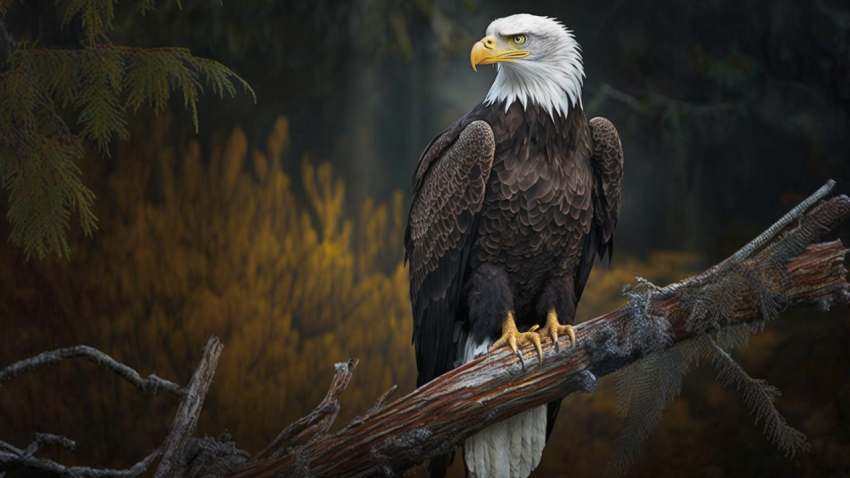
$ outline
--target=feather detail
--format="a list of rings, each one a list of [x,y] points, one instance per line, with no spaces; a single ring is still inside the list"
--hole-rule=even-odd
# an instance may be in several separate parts
[[[470,478],[526,478],[539,465],[545,444],[547,417],[545,405],[520,413],[488,427],[467,439],[464,445],[464,461]],[[462,352],[459,358],[463,363],[473,360],[488,350],[493,341],[486,340],[479,343],[468,336],[463,341]]]

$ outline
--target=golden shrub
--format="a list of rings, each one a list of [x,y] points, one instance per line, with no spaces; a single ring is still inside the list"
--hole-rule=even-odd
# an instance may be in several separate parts
[[[313,408],[323,396],[333,373],[333,363],[355,357],[361,362],[344,400],[343,421],[364,410],[392,384],[411,390],[415,374],[410,343],[412,332],[405,271],[401,263],[402,195],[397,193],[389,205],[367,201],[354,211],[346,211],[344,182],[334,177],[330,164],[302,162],[302,183],[307,201],[298,201],[291,178],[282,170],[289,159],[288,121],[281,117],[275,124],[265,151],[248,151],[246,135],[238,128],[205,159],[197,141],[182,150],[166,144],[164,127],[154,130],[146,142],[119,150],[114,171],[105,175],[106,200],[102,200],[101,231],[91,243],[80,241],[71,260],[30,264],[25,282],[7,269],[0,284],[14,299],[1,305],[4,316],[12,319],[3,329],[28,338],[16,348],[0,351],[0,364],[57,346],[85,342],[146,373],[185,383],[209,334],[218,334],[226,345],[200,428],[214,435],[226,428],[235,433],[240,445],[256,451],[288,423]],[[139,398],[135,390],[103,374],[92,375],[93,365],[73,363],[0,388],[0,410],[28,410],[25,414],[0,415],[0,426],[23,444],[36,431],[66,432],[75,439],[90,432],[92,445],[108,436],[122,436],[121,443],[105,443],[93,455],[121,461],[157,444],[171,418],[176,399]],[[62,384],[69,400],[57,400],[44,378]],[[16,261],[14,252],[6,252],[5,262]],[[32,322],[33,314],[43,318],[38,326]],[[29,393],[39,397],[31,402],[24,399]]]

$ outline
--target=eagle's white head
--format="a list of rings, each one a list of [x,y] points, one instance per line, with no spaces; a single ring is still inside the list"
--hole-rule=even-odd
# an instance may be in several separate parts
[[[530,103],[540,106],[553,117],[558,113],[566,119],[570,105],[581,105],[581,90],[584,74],[580,48],[571,31],[555,19],[527,14],[518,14],[495,20],[488,26],[485,37],[474,45],[470,57],[473,68],[483,64],[497,64],[497,76],[485,100],[489,104],[504,100],[507,108],[515,101],[520,101],[524,108]]]

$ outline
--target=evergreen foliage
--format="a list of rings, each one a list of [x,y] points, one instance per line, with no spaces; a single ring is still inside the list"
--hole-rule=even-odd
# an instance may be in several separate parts
[[[780,392],[766,381],[752,378],[729,355],[727,350],[747,344],[751,333],[761,331],[766,321],[778,316],[788,301],[775,282],[785,278],[785,265],[790,253],[800,247],[786,233],[783,240],[767,247],[767,257],[749,261],[746,266],[736,265],[723,280],[700,287],[679,290],[680,300],[692,309],[685,326],[688,331],[699,333],[716,330],[708,335],[703,335],[669,348],[651,348],[647,356],[616,373],[617,410],[623,420],[623,432],[613,445],[614,456],[610,464],[621,476],[625,474],[639,453],[643,442],[657,429],[662,413],[681,392],[683,376],[689,372],[692,361],[698,363],[700,358],[709,359],[718,371],[717,378],[724,387],[734,387],[755,418],[756,425],[763,420],[765,435],[786,457],[810,449],[804,434],[788,425],[774,403]],[[752,323],[725,327],[747,293],[757,298],[761,319]],[[638,291],[645,295],[630,294],[632,303],[651,301],[652,287],[647,287],[648,282],[639,280]]]
[[[763,430],[766,437],[786,456],[792,457],[798,452],[804,452],[809,450],[810,446],[805,435],[787,424],[786,420],[778,411],[774,405],[775,400],[782,394],[777,388],[763,380],[750,377],[737,362],[733,360],[729,354],[715,343],[710,341],[710,350],[713,363],[718,372],[718,380],[726,387],[734,386],[743,401],[755,417],[756,424],[763,420],[764,426]]]
[[[184,107],[191,110],[196,132],[198,127],[197,104],[206,87],[221,98],[236,95],[237,85],[257,99],[251,87],[230,69],[217,62],[193,56],[187,48],[137,48],[111,45],[107,36],[113,25],[115,0],[68,0],[65,7],[63,26],[79,18],[85,35],[80,49],[52,49],[23,44],[8,58],[9,70],[0,73],[0,184],[8,193],[8,217],[14,226],[9,241],[22,246],[27,257],[36,252],[40,258],[51,252],[66,258],[71,251],[66,236],[72,211],[77,210],[82,231],[89,237],[96,228],[96,219],[91,208],[95,196],[83,183],[76,163],[83,154],[82,140],[91,140],[101,153],[109,156],[109,147],[113,138],[128,139],[126,112],[136,112],[147,103],[156,113],[165,110],[172,93],[182,95]],[[54,106],[54,102],[64,108],[70,108],[77,112],[78,134],[72,133]],[[143,0],[138,7],[142,14],[155,8],[154,0]],[[0,0],[0,15],[4,15],[15,0]]]

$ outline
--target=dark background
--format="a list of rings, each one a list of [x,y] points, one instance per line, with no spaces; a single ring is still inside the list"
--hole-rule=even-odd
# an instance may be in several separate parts
[[[131,118],[132,139],[114,144],[111,160],[92,155],[83,163],[84,179],[97,195],[100,231],[91,239],[74,236],[71,260],[26,261],[13,245],[0,245],[0,366],[53,347],[84,343],[98,347],[141,371],[186,382],[205,338],[215,332],[226,340],[225,359],[201,423],[202,432],[234,431],[239,445],[256,452],[288,422],[312,408],[324,393],[332,361],[355,356],[363,359],[339,420],[361,413],[391,384],[412,390],[413,361],[399,238],[411,175],[420,151],[434,135],[483,99],[495,73],[489,68],[471,71],[467,55],[493,18],[523,12],[557,17],[573,30],[582,49],[586,73],[583,101],[588,117],[606,116],[618,127],[626,156],[623,208],[612,269],[599,266],[579,314],[585,319],[619,305],[618,288],[638,275],[662,282],[694,272],[729,255],[832,177],[844,193],[850,180],[850,5],[839,1],[534,1],[326,1],[185,1],[182,10],[167,1],[143,18],[128,0],[119,3],[112,40],[117,45],[189,47],[195,55],[220,60],[254,86],[259,102],[204,97],[197,136],[178,97],[169,115],[144,111]],[[850,476],[850,372],[846,307],[824,315],[802,311],[785,314],[734,355],[751,374],[777,385],[785,393],[776,404],[791,424],[810,436],[812,452],[789,460],[773,450],[736,396],[716,383],[709,363],[695,369],[629,476]],[[24,447],[36,431],[63,433],[84,445],[78,454],[56,453],[65,462],[125,467],[159,444],[177,401],[143,396],[91,365],[72,363],[0,387],[0,438]],[[600,476],[620,427],[614,412],[612,379],[607,379],[596,397],[570,397],[537,476]],[[74,47],[80,40],[77,23],[60,30],[53,1],[27,0],[9,12],[5,21],[18,41],[39,39],[41,45]],[[263,177],[258,151],[279,169],[280,186]],[[290,255],[304,256],[303,262],[286,263]]]

